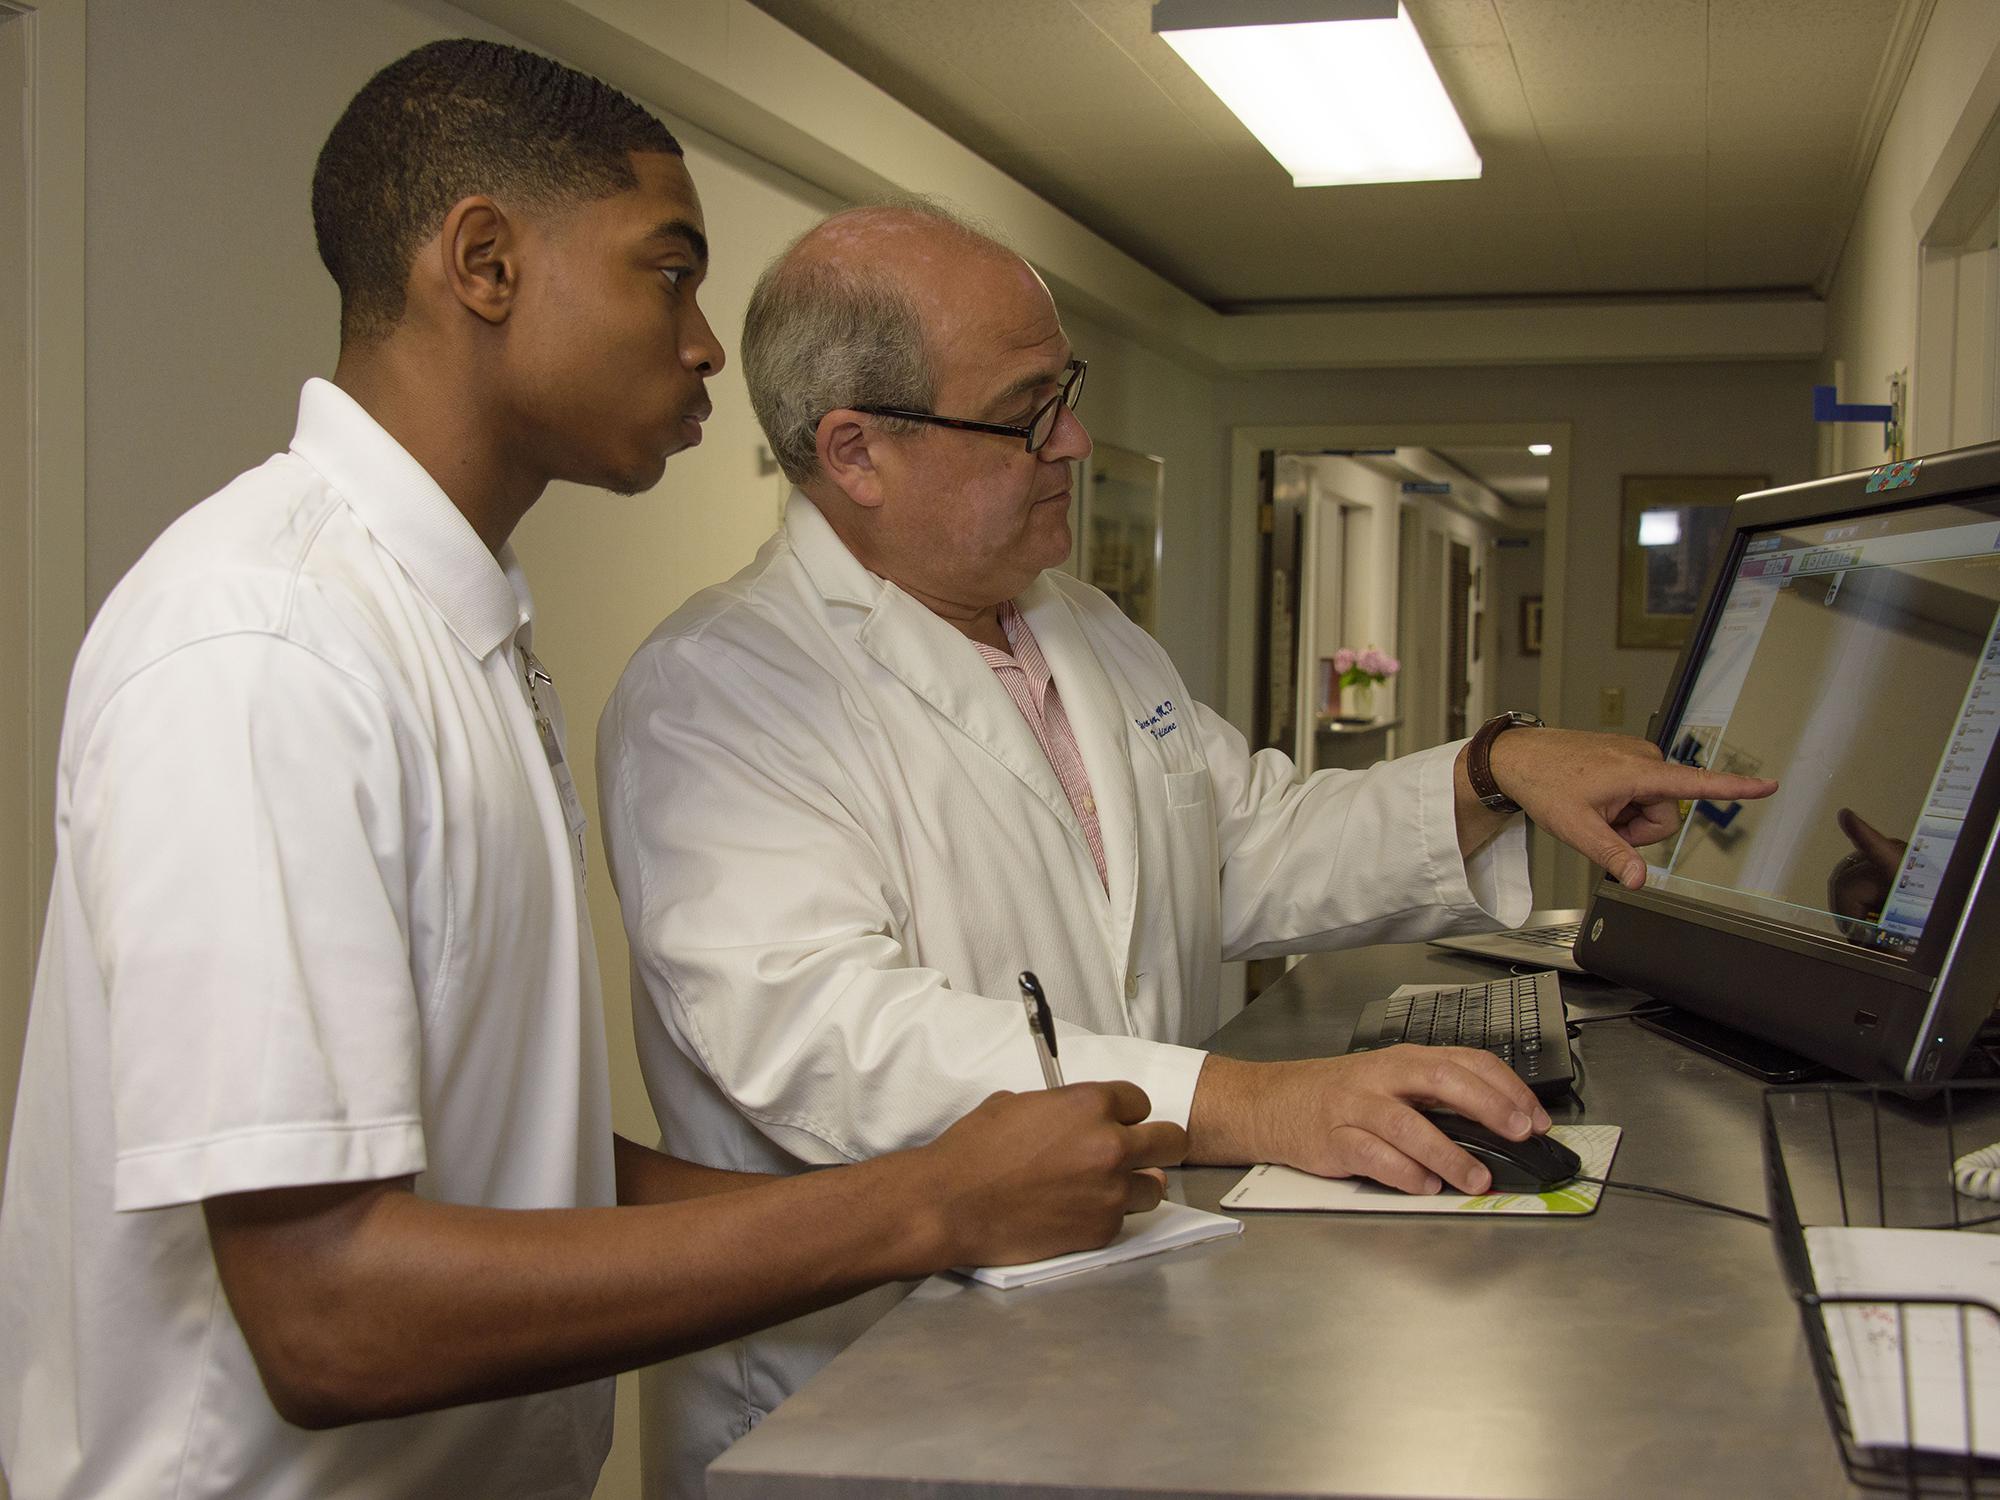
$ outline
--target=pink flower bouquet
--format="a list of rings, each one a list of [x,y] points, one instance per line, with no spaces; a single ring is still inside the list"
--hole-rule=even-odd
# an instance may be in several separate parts
[[[1343,647],[1336,650],[1332,659],[1339,683],[1345,687],[1371,686],[1379,684],[1399,671],[1401,662],[1372,646],[1358,651],[1352,648]]]

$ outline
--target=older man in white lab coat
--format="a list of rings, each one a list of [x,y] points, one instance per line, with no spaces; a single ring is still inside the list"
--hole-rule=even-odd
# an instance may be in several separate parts
[[[1091,450],[1073,408],[1084,377],[1041,280],[1014,255],[928,207],[900,206],[843,213],[809,233],[766,273],[750,309],[743,355],[760,420],[796,489],[778,532],[740,575],[690,600],[639,649],[606,710],[599,738],[603,827],[633,949],[640,1056],[670,1151],[718,1167],[768,1172],[857,1159],[927,1140],[993,1090],[1040,1086],[1014,977],[1035,970],[1058,1016],[1068,1077],[1138,1081],[1161,1116],[1188,1125],[1191,1161],[1281,1161],[1328,1175],[1364,1174],[1412,1192],[1483,1188],[1486,1173],[1424,1121],[1416,1106],[1444,1105],[1518,1138],[1549,1120],[1514,1074],[1485,1052],[1411,1048],[1302,1063],[1245,1064],[1196,1050],[1218,1024],[1221,961],[1519,922],[1530,906],[1520,821],[1488,808],[1509,799],[1636,882],[1644,866],[1628,845],[1664,834],[1692,775],[1636,741],[1534,728],[1493,737],[1489,769],[1451,745],[1368,771],[1307,777],[1194,701],[1166,653],[1097,591],[1051,570],[1069,553],[1069,464]],[[894,1290],[657,1371],[646,1400],[650,1492],[698,1495],[699,1469],[893,1301]]]

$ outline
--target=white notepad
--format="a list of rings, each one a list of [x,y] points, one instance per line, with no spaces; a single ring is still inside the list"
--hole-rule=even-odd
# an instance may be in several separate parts
[[[1127,1216],[1117,1236],[1103,1248],[1072,1253],[1023,1264],[994,1267],[956,1268],[959,1274],[993,1287],[1009,1289],[1064,1277],[1242,1232],[1242,1222],[1166,1200],[1150,1212]]]
[[[1862,1445],[2000,1456],[2000,1319],[1983,1309],[1890,1302],[1842,1303],[1821,1306],[1855,1441]],[[1966,1231],[1823,1226],[1804,1229],[1816,1287],[1822,1295],[1957,1297],[2000,1307],[2000,1236]]]
[[[1544,1193],[1509,1192],[1466,1195],[1447,1189],[1433,1195],[1414,1196],[1362,1179],[1325,1179],[1286,1167],[1265,1165],[1256,1167],[1221,1198],[1221,1206],[1228,1209],[1419,1214],[1482,1213],[1486,1214],[1576,1216],[1594,1212],[1603,1190],[1599,1184],[1578,1182]],[[1622,1132],[1621,1127],[1606,1125],[1555,1125],[1548,1134],[1578,1153],[1583,1175],[1606,1177]]]

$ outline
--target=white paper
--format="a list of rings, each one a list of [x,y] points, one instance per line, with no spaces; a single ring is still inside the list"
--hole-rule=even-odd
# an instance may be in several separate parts
[[[1242,1222],[1166,1200],[1151,1212],[1127,1216],[1117,1236],[1106,1246],[1022,1264],[997,1267],[957,1268],[958,1273],[987,1285],[1007,1289],[1063,1277],[1221,1237],[1242,1233]]]
[[[1882,1296],[1886,1301],[1824,1306],[1822,1311],[1854,1438],[1862,1446],[1937,1450],[2000,1457],[2000,1311],[1895,1303],[1897,1297],[1924,1296],[1958,1297],[2000,1308],[2000,1236],[1968,1231],[1822,1226],[1804,1230],[1814,1278],[1820,1295]],[[1972,1433],[1967,1433],[1968,1385]]]

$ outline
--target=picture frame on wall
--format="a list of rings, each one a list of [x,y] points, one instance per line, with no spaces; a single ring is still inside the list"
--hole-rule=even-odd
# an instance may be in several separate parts
[[[1519,608],[1519,652],[1525,656],[1539,656],[1542,652],[1543,622],[1543,595],[1521,597]]]
[[[1156,631],[1164,485],[1164,460],[1099,442],[1085,463],[1075,552],[1078,576],[1110,597],[1126,616],[1149,633]]]
[[[1730,508],[1740,495],[1769,486],[1768,475],[1626,475],[1622,483],[1617,644],[1622,648],[1677,650],[1683,645],[1729,537]]]

